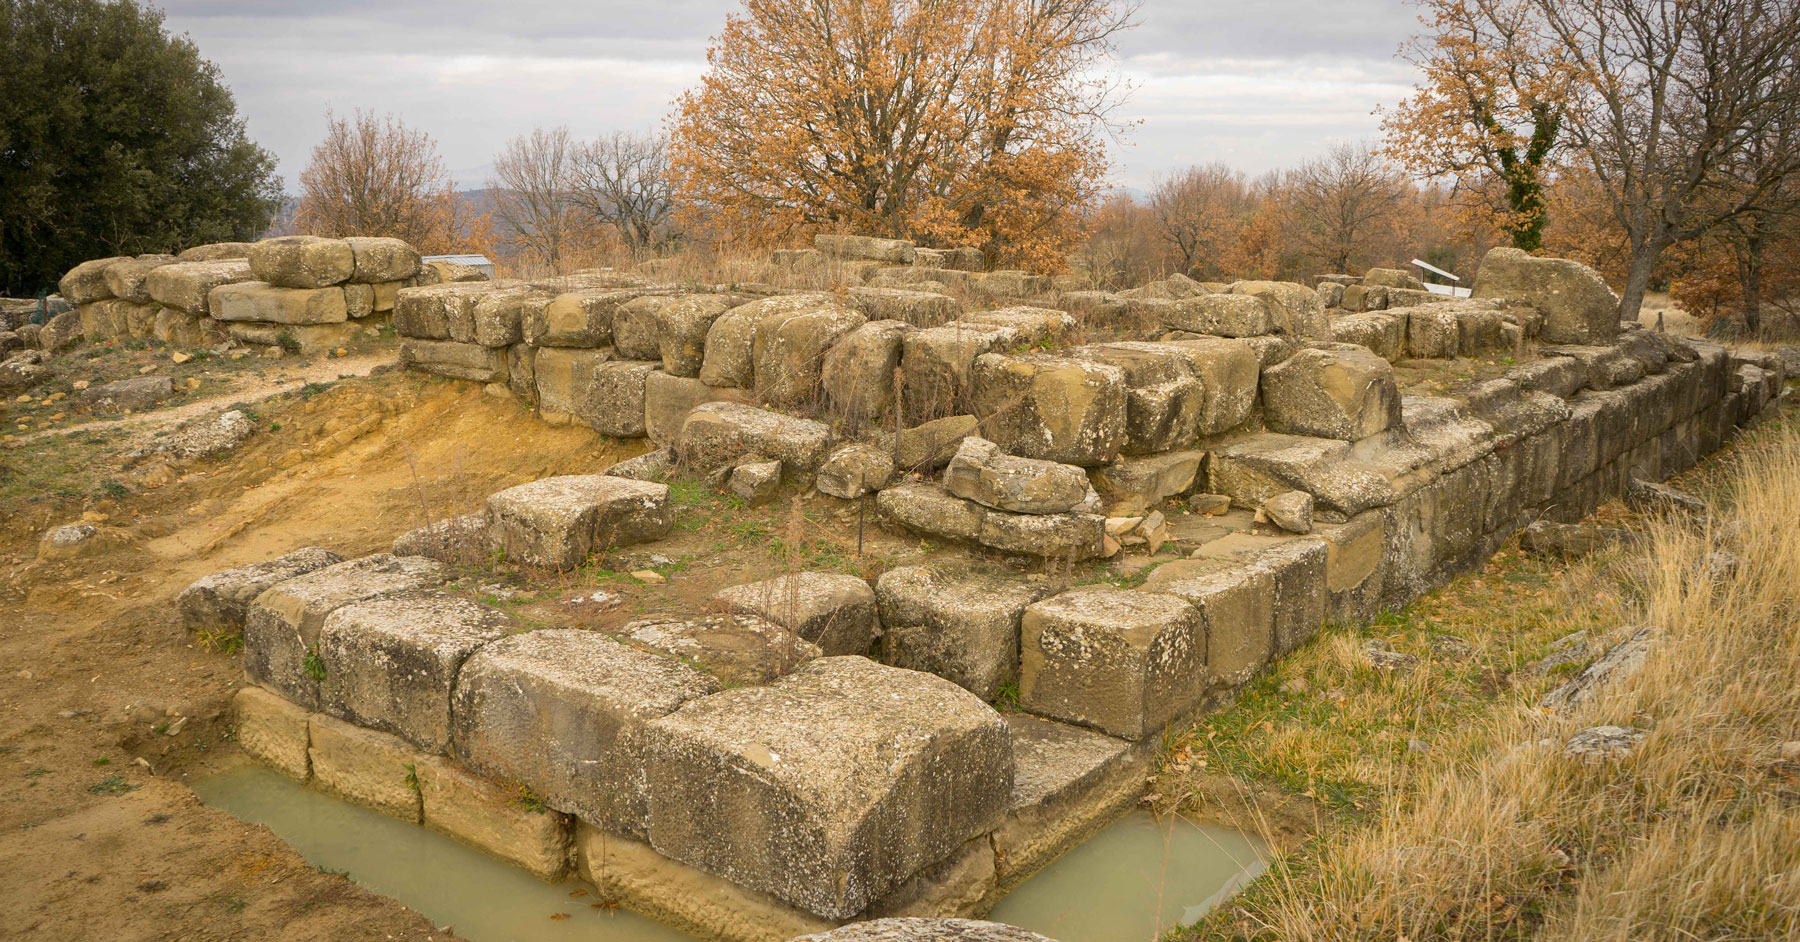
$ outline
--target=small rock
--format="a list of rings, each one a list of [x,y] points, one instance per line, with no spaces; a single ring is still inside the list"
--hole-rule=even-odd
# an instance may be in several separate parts
[[[1539,704],[1542,709],[1563,710],[1579,704],[1595,694],[1599,689],[1617,679],[1635,674],[1643,665],[1655,641],[1650,626],[1637,629],[1625,640],[1615,645],[1574,678],[1545,695]]]
[[[80,553],[98,532],[97,528],[89,524],[70,524],[54,528],[45,533],[40,543],[40,556],[46,559],[58,559],[71,557]]]
[[[1730,552],[1721,550],[1708,553],[1702,564],[1703,570],[1708,580],[1715,583],[1727,581],[1735,577],[1741,566],[1742,561],[1740,557]]]
[[[1208,516],[1218,516],[1227,513],[1230,508],[1230,499],[1228,495],[1208,494],[1196,494],[1189,497],[1187,503],[1191,511]]]
[[[1312,494],[1296,490],[1279,494],[1264,501],[1263,510],[1275,525],[1286,531],[1299,534],[1312,533],[1314,501]]]
[[[1571,736],[1564,746],[1565,756],[1591,762],[1619,761],[1629,756],[1646,737],[1649,732],[1633,727],[1599,726],[1582,730]]]
[[[340,347],[334,351],[336,357],[342,358],[348,356],[348,348]]]
[[[776,497],[780,485],[782,466],[780,461],[765,461],[740,464],[731,471],[728,481],[729,490],[750,506],[754,507],[768,503]]]
[[[590,594],[578,596],[565,600],[564,604],[570,606],[585,604],[590,604],[605,608],[613,608],[623,603],[623,597],[617,594],[603,590],[598,590]]]
[[[173,363],[178,364],[183,364],[188,362],[193,359],[192,355],[181,351],[171,353],[170,358]]]
[[[667,582],[666,578],[662,575],[652,570],[639,570],[630,573],[630,575],[641,583],[651,585],[661,585]]]
[[[176,736],[184,729],[188,722],[188,718],[184,716],[178,719],[173,723],[169,725],[165,731],[165,735],[172,737]]]
[[[1623,529],[1592,524],[1562,524],[1538,519],[1523,529],[1519,537],[1521,547],[1525,552],[1542,557],[1569,559],[1581,557],[1629,539],[1629,533]]]
[[[155,373],[158,369],[158,367],[154,365],[147,365],[138,369],[139,375],[149,375]]]
[[[1140,516],[1132,517],[1111,517],[1106,519],[1104,525],[1106,534],[1116,538],[1132,532],[1144,522],[1145,518]]]
[[[1681,514],[1703,519],[1708,513],[1708,508],[1704,501],[1690,494],[1670,486],[1640,479],[1631,479],[1626,486],[1625,501],[1632,508],[1646,512]]]
[[[1409,671],[1418,664],[1418,658],[1410,654],[1394,651],[1387,641],[1376,639],[1366,643],[1363,650],[1365,658],[1372,667],[1379,672]]]
[[[92,383],[88,380],[79,380],[72,383],[72,388],[77,391],[86,390]]]

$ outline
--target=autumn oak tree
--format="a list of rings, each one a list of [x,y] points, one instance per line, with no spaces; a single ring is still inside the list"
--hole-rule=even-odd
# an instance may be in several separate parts
[[[703,82],[679,98],[671,123],[670,160],[673,180],[693,213],[707,216],[730,237],[762,245],[829,230],[914,239],[929,245],[979,244],[994,262],[1055,269],[1080,236],[1080,212],[1096,197],[1108,166],[1106,143],[1123,128],[1113,117],[1123,86],[1105,69],[1117,34],[1129,26],[1132,9],[1116,0],[750,0],[713,41]]]
[[[300,174],[301,196],[295,217],[295,229],[306,233],[331,237],[354,236],[382,236],[402,239],[430,255],[468,250],[485,239],[484,221],[474,217],[458,193],[433,140],[426,132],[410,128],[393,115],[379,116],[359,109],[349,119],[327,112],[327,135],[314,149],[307,167]]]

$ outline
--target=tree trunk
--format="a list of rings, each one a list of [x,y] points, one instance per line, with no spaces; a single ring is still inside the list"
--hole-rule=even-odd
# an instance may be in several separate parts
[[[1635,248],[1624,292],[1621,297],[1619,312],[1619,321],[1637,321],[1652,274],[1665,246],[1654,241]]]
[[[1759,337],[1762,331],[1761,306],[1761,293],[1764,265],[1764,238],[1758,233],[1746,238],[1744,263],[1740,270],[1743,315],[1747,334],[1752,339]]]

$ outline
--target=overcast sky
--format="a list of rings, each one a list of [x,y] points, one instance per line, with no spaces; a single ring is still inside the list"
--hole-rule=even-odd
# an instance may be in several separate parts
[[[432,135],[463,188],[481,187],[492,156],[505,140],[537,126],[567,125],[579,135],[657,128],[674,96],[697,81],[704,69],[706,47],[738,0],[663,0],[659,2],[500,0],[385,0],[165,0],[168,28],[189,34],[234,91],[253,137],[276,154],[290,189],[323,131],[325,110],[393,112]],[[1336,141],[1372,138],[1377,130],[1376,106],[1397,102],[1413,82],[1413,69],[1395,59],[1396,48],[1417,26],[1413,4],[1399,0],[1143,0],[1138,25],[1121,43],[1120,68],[1135,86],[1123,116],[1140,122],[1116,151],[1116,183],[1141,188],[1172,169],[1221,159],[1252,173],[1298,163]]]

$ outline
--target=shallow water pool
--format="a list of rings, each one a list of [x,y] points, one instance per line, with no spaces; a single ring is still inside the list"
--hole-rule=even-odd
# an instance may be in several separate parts
[[[591,889],[576,879],[549,885],[504,862],[433,831],[316,792],[261,766],[248,765],[193,782],[201,801],[248,821],[266,825],[318,868],[344,872],[357,884],[396,900],[474,942],[677,942],[691,937],[627,910],[595,907]],[[1261,843],[1238,832],[1177,819],[1159,821],[1146,812],[1132,812],[1050,865],[1003,899],[990,918],[1028,928],[1063,942],[1149,942],[1170,926],[1194,920],[1265,869]]]

